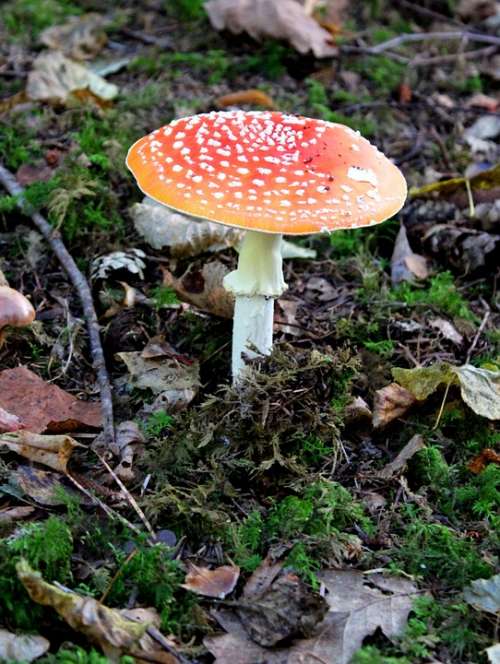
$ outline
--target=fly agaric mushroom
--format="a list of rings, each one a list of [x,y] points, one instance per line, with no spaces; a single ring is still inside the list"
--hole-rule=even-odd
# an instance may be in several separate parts
[[[6,285],[0,285],[0,347],[4,341],[3,332],[3,328],[7,326],[18,327],[22,327],[30,325],[33,321],[35,317],[35,310],[27,298],[22,294]]]
[[[287,288],[283,278],[281,249],[282,235],[301,235],[370,226],[388,219],[403,206],[407,190],[405,179],[399,169],[376,148],[349,127],[334,123],[276,112],[247,112],[238,111],[214,112],[178,119],[140,139],[128,150],[127,163],[142,191],[156,201],[185,214],[247,230],[239,252],[238,268],[224,278],[224,286],[236,296],[234,318],[232,362],[233,379],[238,380],[244,368],[243,354],[251,355],[253,346],[262,354],[269,354],[272,346],[274,300]]]

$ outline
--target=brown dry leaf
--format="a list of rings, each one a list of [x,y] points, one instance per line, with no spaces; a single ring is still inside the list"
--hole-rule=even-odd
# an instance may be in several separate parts
[[[19,465],[9,476],[9,481],[20,488],[22,492],[38,503],[45,506],[54,506],[66,504],[63,494],[69,493],[79,498],[79,494],[64,482],[64,478],[61,474],[50,471],[46,471],[29,466]]]
[[[354,570],[333,570],[320,573],[319,577],[326,592],[325,596],[330,609],[323,620],[314,626],[314,633],[310,638],[294,641],[287,647],[276,647],[268,649],[259,645],[247,635],[244,623],[228,612],[217,612],[216,618],[228,633],[205,639],[205,645],[216,658],[216,664],[254,664],[260,662],[271,664],[348,664],[354,654],[361,646],[364,639],[379,629],[391,640],[404,630],[417,590],[414,584],[407,579],[379,574],[370,575]]]
[[[45,431],[52,433],[60,433],[74,430],[82,426],[96,428],[100,428],[102,424],[102,416],[99,402],[85,402],[77,399],[55,385],[49,384],[25,367],[17,367],[13,369],[6,369],[0,372],[0,407],[17,416],[20,420],[24,428],[34,433],[41,433]]]
[[[468,99],[466,103],[466,107],[477,107],[485,109],[489,112],[494,113],[498,110],[500,103],[500,99],[485,95],[482,93],[478,93],[473,95]]]
[[[61,52],[53,51],[40,54],[34,61],[32,70],[28,75],[26,91],[28,98],[32,100],[58,104],[65,104],[75,99],[74,93],[81,91],[87,92],[101,100],[110,101],[118,95],[118,87],[108,83],[100,76],[94,73],[84,65],[67,58]]]
[[[16,634],[0,628],[0,661],[5,662],[31,662],[37,659],[46,653],[50,646],[50,642],[42,636],[23,634]]]
[[[119,662],[122,654],[138,651],[148,652],[149,641],[144,642],[147,628],[157,623],[156,612],[152,609],[148,609],[146,615],[142,614],[144,621],[138,622],[142,615],[135,613],[133,620],[116,609],[110,609],[91,597],[83,597],[69,590],[64,590],[44,581],[41,575],[30,568],[26,560],[21,560],[16,566],[18,577],[25,587],[32,600],[42,605],[54,608],[70,627],[83,634],[92,642],[101,647],[105,655],[113,662]]]
[[[188,405],[197,394],[199,387],[199,365],[196,361],[188,365],[179,362],[175,359],[166,357],[144,358],[140,352],[123,352],[116,355],[124,361],[130,374],[132,384],[139,389],[149,389],[161,398],[164,410],[178,410]]]
[[[373,424],[374,428],[379,429],[388,425],[389,423],[405,414],[412,405],[416,403],[416,399],[413,394],[396,383],[392,383],[387,386],[376,391],[375,393],[373,411]]]
[[[414,281],[415,278],[424,279],[429,276],[426,258],[413,252],[409,243],[405,226],[401,224],[395,243],[391,260],[391,280],[393,287],[405,281]]]
[[[196,219],[176,212],[146,196],[142,203],[136,203],[129,210],[137,232],[155,249],[169,248],[172,255],[176,257],[191,257],[208,251],[214,252],[237,245],[243,237],[244,231],[208,221]]]
[[[223,287],[223,279],[229,273],[229,269],[219,261],[215,261],[204,264],[201,270],[196,268],[189,268],[180,278],[176,278],[167,270],[163,268],[163,285],[174,289],[180,299],[193,305],[202,310],[217,316],[232,319],[234,310],[234,296]]]
[[[182,587],[195,593],[201,595],[214,598],[223,599],[234,590],[240,574],[240,568],[236,566],[232,565],[221,566],[213,570],[203,567],[197,566],[191,563],[184,583]]]
[[[95,12],[91,12],[83,15],[70,17],[66,23],[46,28],[40,35],[41,43],[51,49],[60,51],[66,56],[75,60],[88,60],[94,58],[106,44],[107,39],[104,27],[108,21],[105,17]]]
[[[294,0],[282,0],[278,3],[274,0],[210,0],[204,5],[213,27],[217,30],[227,29],[236,34],[246,32],[256,40],[265,37],[287,40],[299,53],[306,53],[311,50],[317,58],[330,57],[337,53],[337,48],[331,43],[331,35],[318,24],[314,19],[307,15],[303,7]]]
[[[0,525],[4,525],[13,522],[26,518],[34,512],[35,508],[31,506],[18,506],[16,507],[0,509]]]
[[[262,91],[257,89],[249,89],[227,94],[219,97],[215,101],[215,105],[219,108],[225,108],[229,106],[233,106],[250,105],[273,109],[276,107],[274,101],[269,95]]]
[[[404,469],[408,461],[419,451],[425,448],[425,442],[423,436],[416,433],[397,455],[394,460],[383,467],[377,474],[380,477],[384,479],[389,479]]]
[[[346,407],[345,412],[345,418],[347,423],[351,424],[365,420],[371,421],[373,416],[372,412],[364,399],[358,396],[353,399]]]
[[[140,451],[145,441],[145,439],[136,422],[132,421],[125,421],[117,425],[115,434],[115,441],[112,447],[112,451],[116,456],[120,457],[120,461],[114,470],[120,479],[126,483],[132,481],[135,475],[132,467],[135,455]]]
[[[469,462],[467,466],[468,470],[475,474],[480,474],[489,463],[493,463],[500,464],[500,454],[492,448],[485,448],[475,457]]]
[[[67,473],[67,466],[73,450],[79,444],[69,436],[65,435],[42,435],[26,431],[18,431],[16,432],[5,433],[0,435],[0,446],[4,445],[12,451],[34,462],[42,464],[62,473]]]
[[[13,414],[8,412],[0,407],[0,433],[20,430],[23,426],[21,420],[17,416]]]
[[[438,330],[442,334],[444,338],[454,343],[459,346],[463,343],[464,338],[463,335],[458,332],[452,323],[451,323],[445,319],[438,318],[433,319],[429,320],[429,325]]]
[[[51,179],[54,174],[54,170],[44,162],[39,162],[36,164],[24,164],[16,171],[16,178],[19,183],[20,184],[25,187],[37,182],[45,182]]]

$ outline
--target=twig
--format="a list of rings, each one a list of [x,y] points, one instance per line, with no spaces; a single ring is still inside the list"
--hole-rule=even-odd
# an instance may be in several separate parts
[[[166,638],[165,638],[157,628],[151,626],[146,630],[147,634],[160,644],[165,650],[176,657],[181,664],[195,664],[197,662],[189,659],[170,645]]]
[[[141,520],[154,541],[156,537],[154,530],[143,512],[132,495],[130,493],[122,481],[101,455],[94,450],[94,452],[106,469],[111,475],[122,491],[130,504]]]
[[[173,45],[172,40],[168,37],[156,37],[152,35],[139,31],[130,29],[126,27],[120,29],[121,33],[132,38],[142,42],[148,45],[152,45],[157,46],[162,49],[173,50]]]
[[[103,429],[106,442],[110,447],[114,442],[114,427],[112,394],[101,341],[98,321],[93,302],[92,293],[85,277],[78,268],[73,258],[64,245],[59,232],[55,230],[41,214],[31,208],[24,196],[24,189],[10,172],[0,162],[0,182],[11,195],[16,197],[18,207],[31,217],[32,221],[48,243],[59,260],[76,290],[80,299],[89,334],[89,343],[93,367],[96,373],[100,392],[101,409],[103,418]]]
[[[466,364],[469,363],[470,359],[480,337],[485,327],[490,315],[490,311],[491,310],[487,309],[484,315],[477,332],[468,351],[466,358]]]
[[[376,46],[366,49],[370,54],[379,54],[385,51],[409,42],[418,42],[425,41],[459,39],[491,44],[500,46],[500,37],[480,33],[476,33],[468,31],[441,31],[439,32],[411,33],[406,33],[381,43]]]
[[[499,47],[495,45],[484,48],[440,56],[422,57],[418,56],[415,58],[408,61],[411,66],[424,66],[448,64],[457,60],[471,60],[476,58],[485,57],[492,55],[497,51]]]

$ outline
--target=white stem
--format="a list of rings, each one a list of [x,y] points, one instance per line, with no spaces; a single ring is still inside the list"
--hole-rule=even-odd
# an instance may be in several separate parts
[[[280,296],[287,288],[283,278],[281,249],[282,235],[248,231],[241,245],[237,270],[227,275],[224,280],[224,287],[236,296],[234,317],[232,363],[233,382],[237,382],[244,370],[245,365],[242,355],[256,356],[249,348],[253,346],[258,353],[266,355],[270,353],[272,346],[274,299]]]
[[[273,338],[273,326],[274,298],[262,296],[236,296],[234,313],[233,330],[232,365],[233,382],[237,382],[244,372],[245,364],[243,354],[251,358],[259,354],[266,355],[271,353]],[[249,349],[251,344],[258,352]]]

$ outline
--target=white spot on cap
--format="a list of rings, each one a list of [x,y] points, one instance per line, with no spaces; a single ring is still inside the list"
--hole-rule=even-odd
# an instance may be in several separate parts
[[[183,167],[177,164],[173,164],[175,165],[171,169],[175,172],[181,172],[183,169]]]
[[[265,184],[266,183],[262,180],[258,179],[253,179],[252,182],[254,184],[257,186],[264,186]]]
[[[351,166],[348,170],[348,177],[356,181],[366,182],[370,183],[376,187],[378,183],[377,177],[374,171],[370,169],[366,169],[359,167],[355,167]]]
[[[238,173],[244,175],[248,174],[250,172],[248,168],[241,167],[237,169],[237,171]]]

